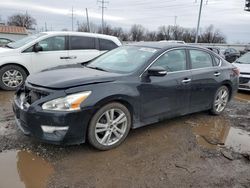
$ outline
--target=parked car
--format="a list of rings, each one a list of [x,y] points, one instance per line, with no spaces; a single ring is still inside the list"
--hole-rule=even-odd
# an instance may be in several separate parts
[[[5,38],[0,38],[0,47],[2,47],[6,45],[11,42],[13,42],[13,40]]]
[[[31,75],[27,78],[25,85],[18,90],[15,97],[13,107],[18,127],[27,135],[31,135],[45,142],[59,144],[77,144],[86,142],[86,140],[97,149],[106,150],[116,147],[123,142],[131,129],[138,128],[165,119],[205,110],[209,110],[214,114],[221,114],[229,101],[234,95],[238,87],[238,70],[219,56],[206,49],[186,45],[154,42],[149,44],[145,42],[119,47],[99,57],[83,67],[53,70]]]
[[[229,62],[232,63],[233,62],[240,57],[240,51],[239,53],[236,49],[232,48],[227,48],[224,52],[225,59]]]
[[[29,74],[36,73],[49,68],[64,65],[80,63],[86,62],[94,58],[107,51],[115,48],[121,46],[121,42],[116,37],[105,35],[91,33],[75,32],[44,32],[38,34],[32,35],[15,42],[7,44],[5,48],[0,48],[0,88],[7,90],[14,90],[21,85]]]
[[[239,82],[239,89],[242,90],[246,90],[250,91],[250,52],[248,52],[236,60],[233,64],[235,66],[239,69],[240,73]]]
[[[225,59],[225,57],[223,53],[221,52],[220,48],[216,47],[207,46],[206,48],[212,51],[221,56],[221,57]]]
[[[240,51],[240,55],[244,55],[245,53],[250,52],[250,46],[246,46],[243,51]]]
[[[174,43],[185,44],[185,42],[184,41],[176,40],[162,40],[158,42],[163,42]]]

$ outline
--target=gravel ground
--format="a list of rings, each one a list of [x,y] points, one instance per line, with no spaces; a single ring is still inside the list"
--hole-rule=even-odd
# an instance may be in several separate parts
[[[250,187],[250,94],[246,92],[238,94],[235,98],[228,106],[225,112],[220,116],[211,116],[206,112],[198,113],[181,117],[144,127],[136,130],[132,130],[124,143],[119,147],[109,151],[101,152],[94,149],[87,144],[63,147],[40,143],[33,138],[24,136],[15,126],[13,114],[11,108],[12,92],[8,92],[0,91],[0,99],[1,103],[0,114],[0,187],[78,187],[136,187],[214,187]],[[7,175],[13,181],[8,181]]]

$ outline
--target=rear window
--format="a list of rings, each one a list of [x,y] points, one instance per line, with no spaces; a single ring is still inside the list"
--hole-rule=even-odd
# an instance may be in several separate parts
[[[77,36],[70,36],[70,42],[71,48],[69,49],[74,50],[78,50],[91,49],[95,49],[95,38],[91,37]]]
[[[111,50],[118,47],[118,45],[117,45],[112,41],[105,39],[99,39],[100,45],[100,50]]]

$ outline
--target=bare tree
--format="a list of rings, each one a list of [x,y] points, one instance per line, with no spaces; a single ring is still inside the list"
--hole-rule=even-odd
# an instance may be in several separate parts
[[[225,38],[218,29],[216,30],[215,30],[213,25],[210,25],[210,26],[206,28],[204,32],[200,35],[200,42],[203,43],[225,43]]]
[[[194,43],[195,42],[196,30],[194,29],[184,29],[183,38],[181,39],[187,43]]]
[[[169,26],[160,26],[158,29],[157,39],[160,40],[170,40],[171,38],[171,27]]]
[[[147,31],[145,35],[145,40],[148,41],[157,41],[157,32],[153,31]]]
[[[82,22],[84,23],[80,23],[78,29],[79,32],[88,32],[97,33],[98,31],[98,26],[95,24],[91,22],[89,24],[89,28],[88,30],[88,26],[86,22]],[[90,32],[89,30],[90,28]]]
[[[139,41],[144,40],[145,28],[141,25],[133,24],[135,25],[132,25],[130,32],[132,40],[135,41]]]
[[[18,26],[25,27],[27,29],[31,29],[36,25],[36,21],[33,17],[26,13],[27,14],[23,14],[19,13],[20,14],[15,14],[9,17],[7,23],[8,25],[13,26]]]

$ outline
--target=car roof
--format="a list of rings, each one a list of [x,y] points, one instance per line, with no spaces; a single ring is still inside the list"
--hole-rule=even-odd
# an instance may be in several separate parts
[[[47,32],[41,32],[49,35],[76,35],[81,36],[96,37],[105,39],[109,39],[113,40],[118,38],[117,37],[108,35],[95,33],[83,32],[66,31],[65,31],[51,31]]]
[[[167,49],[179,47],[191,47],[203,49],[208,50],[202,47],[191,45],[176,43],[166,42],[168,43],[162,42],[136,42],[134,43],[127,44],[125,45],[132,46],[147,47],[152,48],[163,49],[161,50]]]

